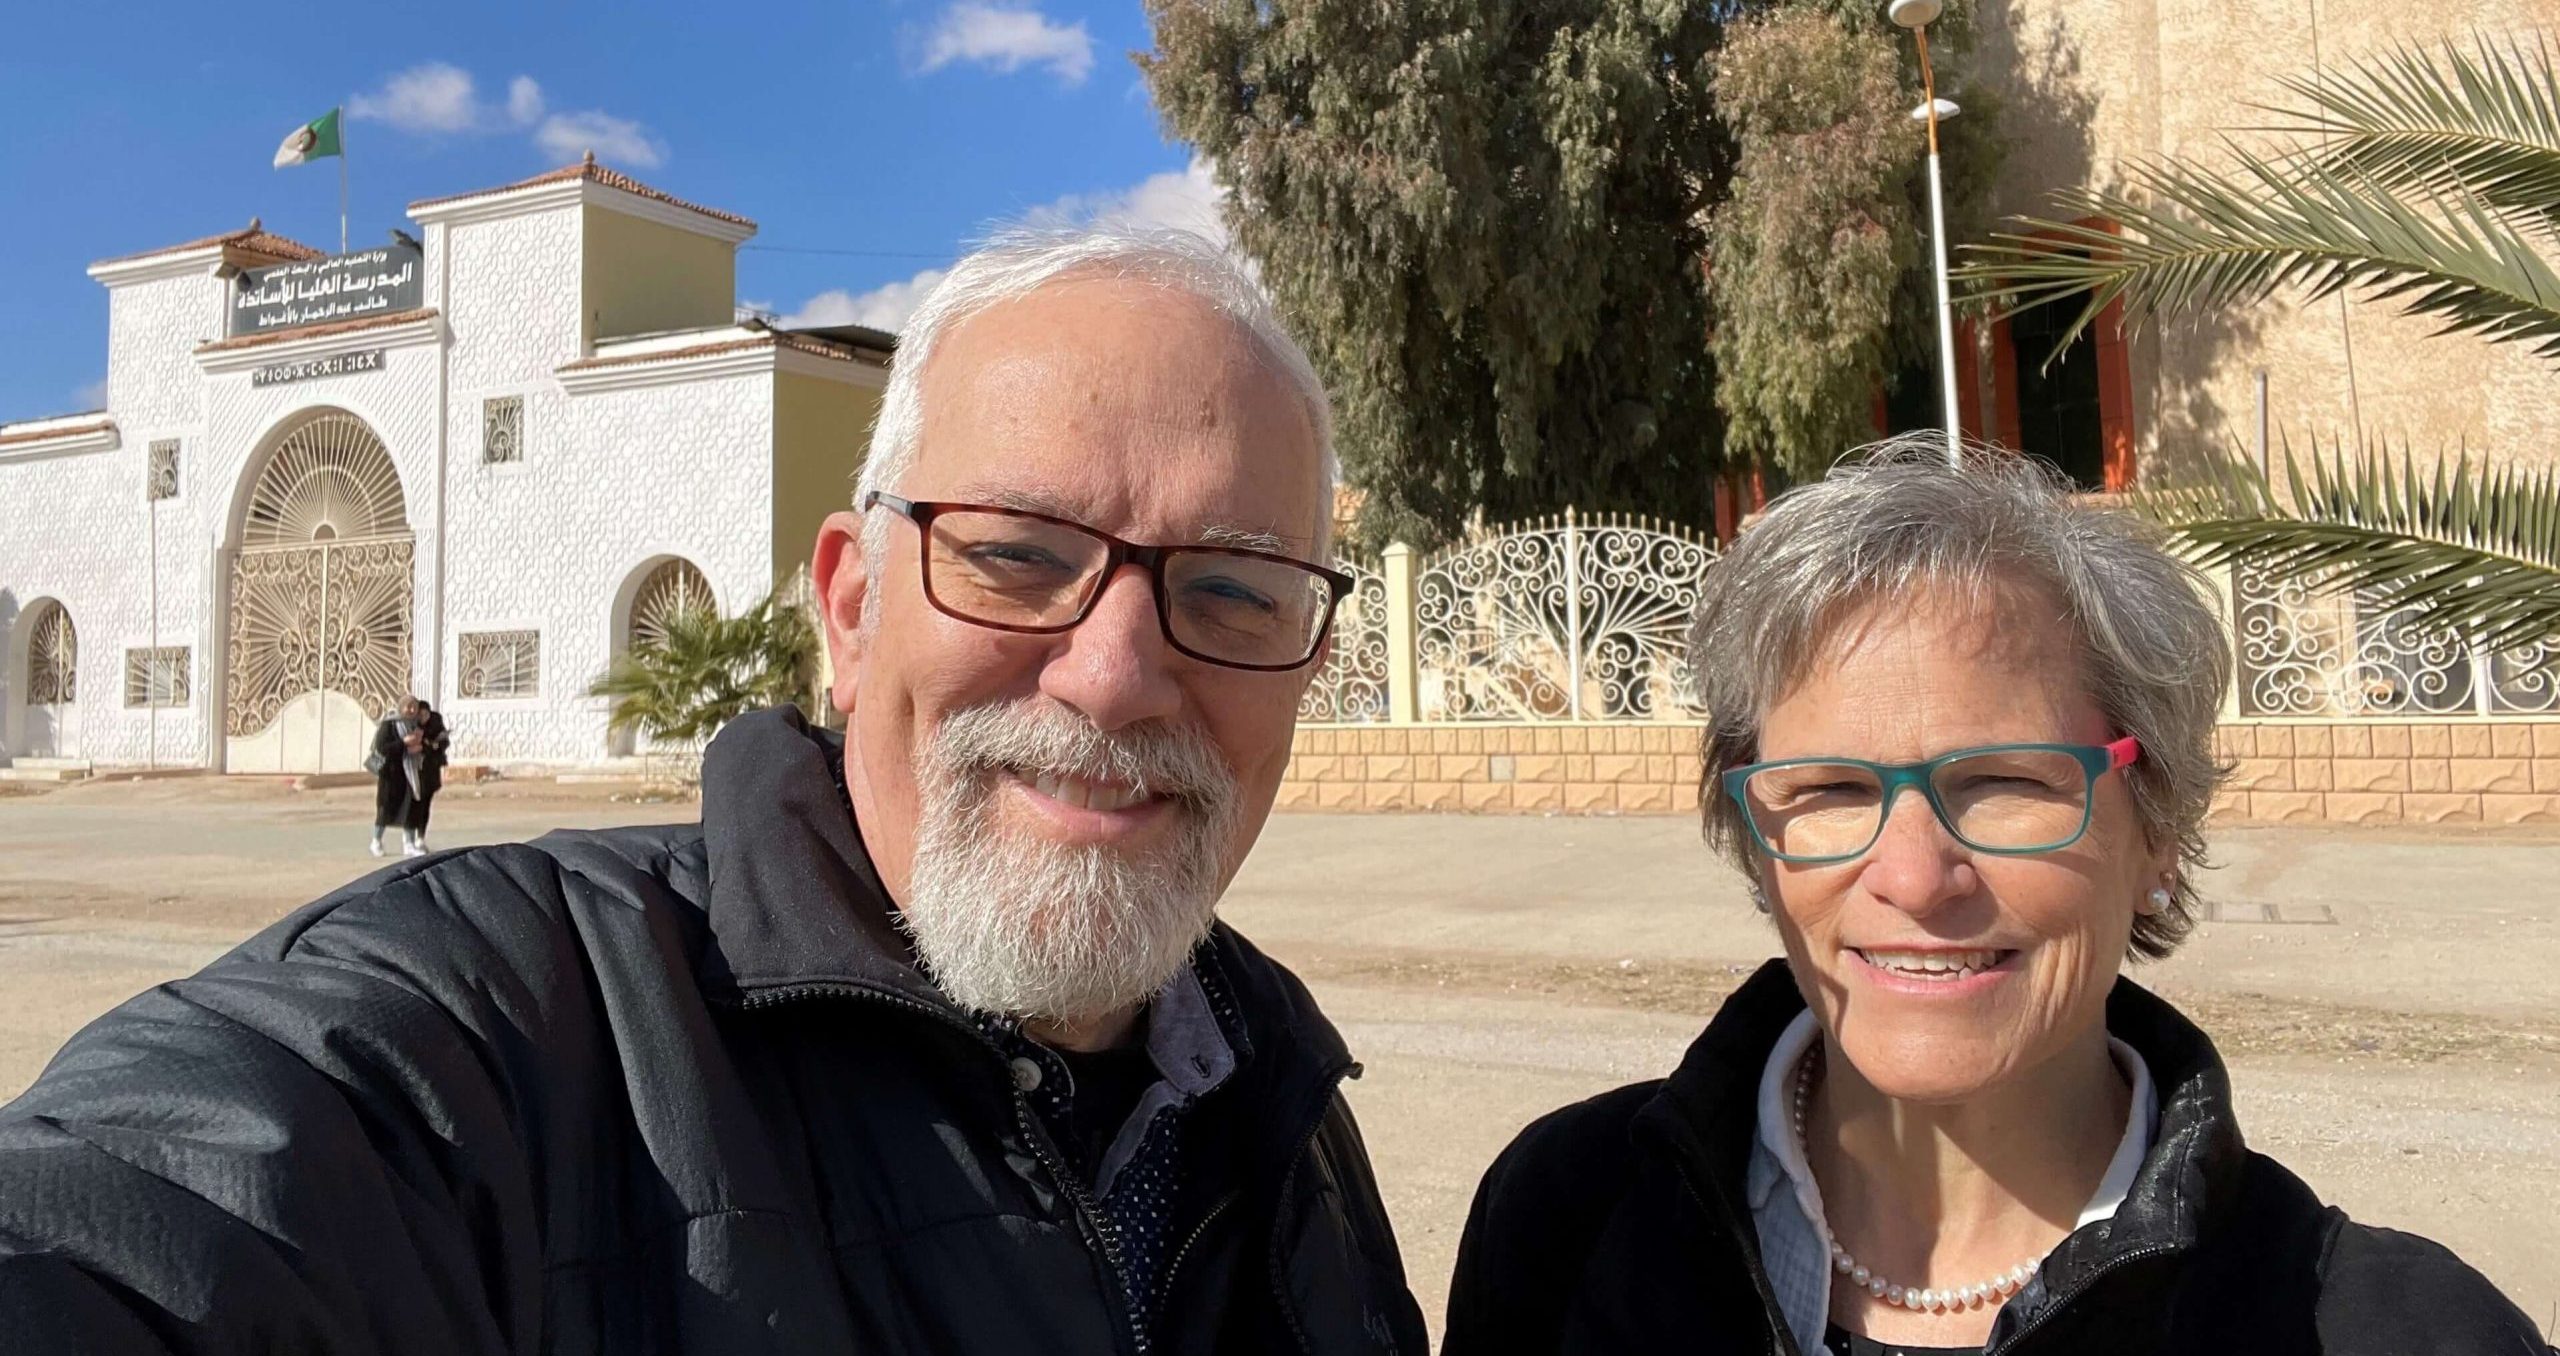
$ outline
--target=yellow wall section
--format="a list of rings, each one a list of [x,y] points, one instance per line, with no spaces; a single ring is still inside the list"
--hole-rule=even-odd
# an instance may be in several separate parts
[[[583,208],[585,240],[582,283],[585,301],[584,339],[587,343],[648,332],[727,325],[733,322],[735,263],[733,248],[718,240],[595,206]]]
[[[828,514],[851,506],[854,480],[863,459],[881,395],[877,391],[821,377],[784,372],[775,375],[774,568],[777,582],[810,559],[819,526]]]

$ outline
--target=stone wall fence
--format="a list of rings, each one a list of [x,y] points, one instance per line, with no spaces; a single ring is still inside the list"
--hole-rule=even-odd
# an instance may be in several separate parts
[[[1654,519],[1566,514],[1475,532],[1433,555],[1392,544],[1374,561],[1342,561],[1356,582],[1335,620],[1334,655],[1304,698],[1280,808],[1315,811],[1464,811],[1494,813],[1696,813],[1704,716],[1684,673],[1686,629],[1716,545],[1701,533]],[[2216,810],[2222,820],[2262,822],[2560,824],[2560,646],[2495,654],[2380,596],[2227,571],[2210,572],[2209,596],[2229,624],[2237,675],[2217,738],[2234,771]]]

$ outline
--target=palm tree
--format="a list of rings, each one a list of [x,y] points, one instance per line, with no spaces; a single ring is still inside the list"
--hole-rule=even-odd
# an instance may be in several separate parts
[[[2066,346],[2119,299],[2129,329],[2154,317],[2251,304],[2288,289],[2320,298],[2346,291],[2442,322],[2442,331],[2519,344],[2560,365],[2560,274],[2543,251],[2560,243],[2560,68],[2548,43],[2498,45],[2482,38],[2474,51],[2398,49],[2327,77],[2283,80],[2293,102],[2269,108],[2286,143],[2270,155],[2234,147],[2229,170],[2174,160],[2134,167],[2122,186],[2057,194],[2062,217],[2105,219],[2113,228],[2034,218],[1976,248],[1958,274],[1972,297],[2012,312],[2051,301],[2086,298],[2059,343]],[[2236,452],[2209,457],[2191,481],[2137,493],[2134,506],[2174,529],[2208,559],[2376,589],[2399,605],[2426,605],[2443,625],[2473,630],[2490,648],[2515,649],[2560,637],[2560,483],[2551,475],[2475,468],[2466,457],[2426,473],[2408,447],[2361,443],[2312,450],[2306,474],[2287,448],[2283,497],[2263,468]]]
[[[742,615],[727,619],[708,609],[689,609],[669,615],[661,640],[632,647],[589,687],[589,695],[611,698],[610,731],[636,730],[652,740],[698,746],[731,720],[749,711],[809,698],[819,648],[815,627],[804,610],[770,594]]]

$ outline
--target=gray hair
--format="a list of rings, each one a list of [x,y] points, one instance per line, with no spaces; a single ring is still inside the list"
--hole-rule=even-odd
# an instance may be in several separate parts
[[[1197,233],[1175,229],[1108,222],[1078,227],[1020,227],[1001,232],[953,266],[906,321],[854,497],[857,506],[874,490],[894,492],[917,459],[922,438],[922,376],[943,333],[971,316],[1072,274],[1140,280],[1207,304],[1239,328],[1303,401],[1318,447],[1318,515],[1313,548],[1320,561],[1329,549],[1338,469],[1329,399],[1309,357],[1281,322],[1261,284],[1235,256]],[[890,515],[879,514],[864,525],[865,560],[875,574],[885,556]]]
[[[1930,585],[1984,596],[2024,585],[2057,601],[2076,637],[2093,698],[2116,729],[2141,741],[2142,756],[2127,772],[2135,811],[2149,845],[2177,844],[2178,860],[2170,907],[2136,918],[2128,951],[2142,959],[2166,957],[2192,929],[2197,907],[2193,871],[2207,864],[2201,825],[2228,767],[2217,758],[2213,736],[2233,665],[2221,624],[2205,597],[2203,576],[2164,550],[2155,532],[2126,513],[2075,504],[2071,487],[2044,462],[1991,447],[1969,446],[1960,466],[1949,466],[1941,434],[1892,438],[1854,453],[1824,479],[1781,495],[1708,574],[1690,641],[1695,689],[1714,717],[1704,740],[1701,806],[1707,840],[1755,879],[1761,861],[1742,810],[1721,792],[1721,773],[1757,760],[1761,716],[1801,679],[1837,630],[1867,606]]]

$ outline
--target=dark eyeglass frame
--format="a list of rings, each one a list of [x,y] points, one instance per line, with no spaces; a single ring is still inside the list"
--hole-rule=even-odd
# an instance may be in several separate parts
[[[1750,764],[1722,772],[1721,787],[1742,812],[1743,822],[1761,850],[1774,860],[1799,865],[1837,864],[1863,857],[1879,841],[1899,794],[1906,786],[1920,794],[1940,824],[1959,843],[1971,851],[2000,856],[2031,856],[2063,851],[2082,840],[2094,818],[2096,784],[2101,777],[2137,763],[2142,749],[2136,737],[2126,736],[2104,745],[2048,743],[2009,743],[1959,749],[1922,762],[1887,764],[1846,757],[1808,757]],[[2080,823],[2068,837],[2041,846],[1995,847],[1978,843],[1962,834],[1934,782],[1937,771],[1945,765],[1978,755],[2019,751],[2066,753],[2078,763],[2085,778]],[[1825,854],[1791,854],[1778,851],[1763,832],[1748,800],[1747,783],[1754,774],[1772,769],[1810,765],[1862,768],[1877,778],[1881,790],[1876,829],[1867,841],[1854,851]]]
[[[1285,672],[1304,668],[1321,653],[1340,603],[1356,584],[1348,573],[1284,555],[1247,548],[1198,544],[1148,545],[1134,543],[1074,520],[1016,508],[951,501],[913,501],[875,489],[864,496],[859,508],[884,507],[913,522],[918,530],[920,571],[927,600],[940,613],[966,623],[1008,633],[1034,635],[1061,634],[1082,624],[1107,590],[1110,579],[1126,564],[1136,564],[1147,570],[1161,631],[1169,647],[1190,658],[1221,667],[1254,672]],[[1102,543],[1106,549],[1103,565],[1073,616],[1062,623],[1037,626],[989,621],[946,606],[932,585],[930,526],[935,517],[956,512],[980,513],[1038,522],[1080,533]],[[1191,648],[1175,635],[1164,566],[1170,557],[1185,554],[1247,558],[1295,568],[1319,578],[1329,589],[1324,619],[1311,637],[1306,653],[1292,663],[1252,664],[1213,656]]]

